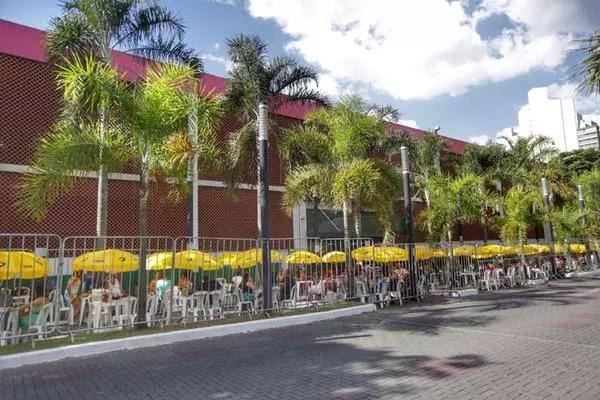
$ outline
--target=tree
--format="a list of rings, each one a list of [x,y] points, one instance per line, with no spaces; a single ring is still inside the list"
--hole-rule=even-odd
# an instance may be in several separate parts
[[[498,143],[493,141],[489,141],[484,146],[472,144],[467,146],[462,156],[460,170],[474,173],[482,177],[482,183],[487,190],[496,191],[498,194],[498,202],[496,205],[498,215],[502,216],[504,212],[502,206],[500,199],[502,192],[503,184],[509,181],[511,177],[510,173],[511,169],[508,152],[505,147]],[[495,205],[491,205],[482,209],[481,218],[481,223],[483,230],[484,242],[487,242],[487,235],[488,227],[495,222],[494,214],[488,210]]]
[[[379,145],[387,133],[387,124],[382,115],[371,113],[372,107],[356,96],[350,96],[341,100],[337,105],[331,108],[321,108],[310,113],[305,120],[305,126],[297,128],[287,133],[285,138],[281,143],[280,152],[292,169],[286,180],[286,190],[284,194],[284,203],[289,210],[297,203],[310,200],[317,196],[321,203],[333,208],[342,210],[344,217],[344,235],[347,242],[351,235],[351,216],[354,216],[354,232],[357,237],[361,236],[361,215],[366,209],[375,211],[387,241],[393,237],[392,224],[394,202],[401,193],[401,177],[394,166],[378,154]]]
[[[70,189],[77,180],[99,170],[112,171],[120,169],[130,158],[131,154],[127,151],[130,141],[120,121],[128,98],[126,87],[119,78],[117,73],[109,64],[89,58],[81,59],[77,56],[58,69],[58,83],[63,92],[63,103],[61,116],[50,133],[42,138],[38,146],[32,172],[25,175],[20,191],[20,202],[27,214],[39,219],[43,217],[46,206],[51,203],[64,191]],[[106,120],[108,116],[119,116],[111,119],[110,123]]]
[[[312,68],[299,65],[295,59],[288,57],[269,57],[267,46],[258,36],[240,35],[228,40],[228,52],[232,65],[229,75],[224,107],[226,113],[236,116],[243,122],[243,127],[229,136],[226,164],[226,180],[232,189],[240,179],[257,183],[257,222],[260,221],[260,206],[258,200],[261,188],[258,178],[257,150],[258,110],[260,104],[268,104],[272,115],[282,106],[291,102],[309,102],[313,104],[326,104],[327,100],[317,91],[310,88],[318,82],[317,72]]]
[[[580,62],[575,74],[582,78],[582,82],[578,89],[583,92],[591,93],[600,93],[600,31],[598,31],[588,38],[576,41],[580,46],[576,50],[577,52],[584,53],[585,57]]]
[[[492,195],[483,186],[481,177],[471,172],[466,172],[454,177],[442,174],[432,175],[427,182],[427,188],[430,198],[430,205],[419,214],[419,224],[431,230],[430,239],[452,242],[453,238],[453,233],[458,224],[468,224],[478,221],[481,216],[481,210],[492,200]]]
[[[564,168],[570,175],[570,176],[575,178],[582,173],[590,171],[594,169],[600,169],[600,151],[596,149],[582,149],[561,153],[554,157],[550,162],[550,164],[555,164],[555,168]]]
[[[583,186],[583,191],[585,204],[586,224],[586,233],[588,238],[600,238],[600,169],[594,169],[590,171],[582,174],[574,182]]]
[[[63,5],[64,14],[50,21],[51,28],[46,38],[46,51],[51,59],[61,63],[74,57],[92,57],[108,65],[113,49],[154,60],[188,61],[200,66],[198,59],[181,42],[184,31],[184,26],[179,18],[153,1],[121,0],[64,0]],[[97,223],[96,232],[97,236],[105,236],[107,231],[108,171],[104,159],[105,155],[102,146],[99,154],[97,214]],[[106,137],[105,126],[112,124],[111,117],[106,110],[100,109],[98,119],[98,135],[101,143]]]
[[[527,238],[527,232],[540,223],[541,218],[539,214],[544,210],[539,190],[532,190],[517,186],[509,188],[504,198],[505,217],[501,219],[500,234],[503,241],[515,243],[520,245],[521,258],[524,258],[524,242]]]

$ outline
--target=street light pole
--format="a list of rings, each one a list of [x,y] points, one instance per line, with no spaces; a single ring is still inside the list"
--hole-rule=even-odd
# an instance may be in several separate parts
[[[408,261],[410,276],[411,291],[416,294],[416,280],[417,278],[415,268],[415,250],[414,245],[415,241],[414,234],[413,211],[411,185],[411,179],[410,162],[407,149],[404,145],[400,150],[402,168],[403,186],[403,192],[405,215],[406,234],[408,245]]]
[[[268,133],[267,129],[268,117],[268,109],[266,104],[262,103],[259,105],[258,122],[259,160],[260,202],[260,234],[262,253],[263,297],[263,310],[268,313],[271,308],[271,285],[270,252],[268,239],[270,235],[269,224],[269,210],[268,193],[269,189],[268,176]]]
[[[544,235],[545,239],[549,246],[550,250],[553,277],[557,275],[556,267],[553,236],[552,227],[548,219],[544,220]],[[546,210],[549,210],[550,206],[550,196],[547,179],[545,178],[541,178],[541,184],[543,200],[543,203]]]
[[[187,235],[191,238],[188,247],[191,249],[197,249],[197,242],[199,234],[198,201],[198,154],[194,151],[193,155],[190,158],[188,166],[188,178],[189,192],[187,196]],[[195,106],[193,111],[188,117],[188,134],[190,141],[195,149],[198,144],[198,117]]]
[[[582,223],[585,229],[587,225],[587,221],[585,217],[585,202],[583,190],[583,187],[580,183],[577,187],[578,196],[579,212],[582,219]],[[586,260],[588,267],[591,267],[591,256],[590,258],[591,252],[590,245],[588,236],[585,239],[586,256]]]

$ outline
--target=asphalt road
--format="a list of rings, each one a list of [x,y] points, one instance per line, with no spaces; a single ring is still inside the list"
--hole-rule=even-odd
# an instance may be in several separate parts
[[[83,399],[87,400],[152,399],[490,399],[600,399],[600,279],[554,283],[547,287],[524,291],[501,292],[449,304],[396,307],[373,313],[285,329],[196,341],[141,350],[117,352],[0,372],[0,399]]]

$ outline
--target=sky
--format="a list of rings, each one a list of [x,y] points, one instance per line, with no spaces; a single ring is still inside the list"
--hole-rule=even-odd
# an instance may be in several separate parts
[[[527,101],[527,91],[534,87],[549,86],[551,95],[562,98],[574,96],[578,113],[600,122],[600,98],[575,92],[578,82],[573,75],[575,66],[581,55],[572,52],[573,40],[588,36],[600,27],[600,0],[240,0],[164,0],[160,2],[179,15],[187,26],[186,41],[204,58],[206,72],[221,76],[227,76],[227,39],[241,33],[257,34],[267,42],[272,55],[290,55],[315,68],[320,74],[319,88],[334,99],[345,94],[358,93],[375,103],[392,105],[399,110],[401,123],[427,130],[439,126],[445,135],[480,143],[494,137],[504,128],[517,125],[517,112]],[[47,29],[50,18],[61,14],[59,0],[0,0],[0,18],[43,29]]]

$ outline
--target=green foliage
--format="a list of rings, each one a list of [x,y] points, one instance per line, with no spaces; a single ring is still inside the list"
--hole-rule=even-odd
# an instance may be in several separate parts
[[[579,44],[579,46],[576,51],[584,54],[584,58],[580,62],[577,68],[576,75],[583,79],[579,87],[579,90],[591,94],[596,93],[600,93],[600,31],[598,31],[588,38],[575,41]]]
[[[575,178],[582,173],[590,171],[594,169],[600,169],[600,151],[595,149],[583,149],[559,154],[550,161],[550,164],[560,168],[561,167],[567,170],[571,177]]]
[[[122,168],[130,158],[130,153],[125,149],[129,149],[129,138],[119,129],[106,129],[104,139],[100,141],[99,128],[97,124],[87,124],[58,123],[50,133],[41,139],[36,152],[35,161],[30,171],[23,178],[18,198],[18,204],[25,214],[38,219],[44,218],[46,207],[64,192],[71,189],[77,180],[87,176],[99,168],[99,156],[101,151],[104,155],[103,162],[109,170],[116,171]]]
[[[114,49],[146,58],[156,60],[183,61],[202,67],[199,61],[182,42],[185,27],[180,19],[170,11],[153,1],[121,0],[68,0],[63,2],[63,14],[50,21],[50,29],[46,41],[46,50],[51,59],[60,62],[73,56],[94,55],[105,60],[109,58],[109,50]]]
[[[540,216],[534,212],[534,209],[541,210],[543,207],[539,190],[530,190],[517,186],[509,189],[504,198],[504,203],[505,217],[501,222],[501,238],[505,241],[515,243],[520,243],[526,238],[527,232],[540,222]]]
[[[452,240],[452,233],[458,223],[465,224],[474,223],[481,218],[482,209],[490,202],[491,194],[483,189],[482,178],[474,173],[467,172],[455,177],[436,173],[428,178],[426,187],[430,201],[430,206],[419,214],[419,224],[421,228],[430,232],[431,239],[436,240],[440,239],[447,240]]]
[[[312,200],[316,197],[325,206],[337,209],[349,207],[353,210],[355,220],[360,218],[362,211],[371,210],[375,212],[380,226],[389,240],[392,236],[393,202],[401,193],[401,177],[396,167],[379,155],[379,147],[388,134],[387,125],[384,119],[391,109],[369,105],[358,97],[352,96],[344,99],[334,107],[317,109],[308,115],[304,126],[287,132],[280,145],[280,153],[291,169],[286,182],[286,191],[284,195],[284,203],[289,210],[297,203]],[[356,234],[360,234],[359,223]]]
[[[585,203],[585,211],[587,222],[588,235],[591,237],[600,238],[600,169],[595,169],[582,174],[576,179],[576,184],[582,184]]]

